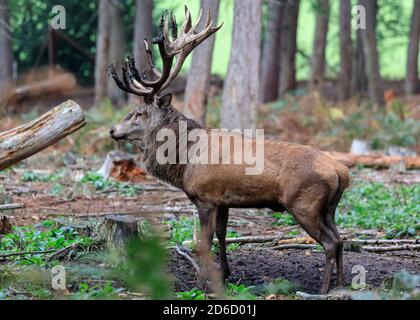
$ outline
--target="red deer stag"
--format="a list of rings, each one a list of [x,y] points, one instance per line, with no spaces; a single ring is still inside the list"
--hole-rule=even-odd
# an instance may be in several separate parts
[[[133,110],[122,122],[112,128],[110,134],[114,140],[128,140],[135,144],[142,144],[144,148],[143,160],[147,171],[154,176],[169,183],[182,190],[197,207],[201,226],[200,247],[200,257],[208,256],[215,231],[219,241],[220,249],[221,270],[225,279],[230,275],[226,252],[225,241],[229,208],[267,208],[277,211],[288,211],[310,236],[322,245],[326,254],[326,265],[321,290],[324,294],[329,290],[334,263],[337,267],[337,281],[339,286],[343,286],[343,244],[334,222],[335,211],[344,191],[351,184],[347,168],[315,148],[288,143],[265,140],[260,141],[240,135],[241,139],[251,141],[253,148],[262,143],[264,161],[260,174],[247,175],[245,164],[225,164],[187,163],[180,161],[181,157],[193,147],[193,141],[189,140],[186,144],[186,150],[178,150],[182,142],[179,128],[183,122],[188,133],[198,130],[202,130],[211,134],[209,129],[204,129],[196,122],[187,118],[171,105],[171,94],[161,94],[178,74],[186,58],[199,44],[219,30],[221,26],[213,27],[209,11],[203,31],[197,30],[202,15],[193,26],[190,13],[186,7],[186,17],[179,36],[175,20],[172,14],[162,17],[160,35],[152,41],[158,45],[163,64],[163,72],[157,71],[146,39],[145,45],[151,67],[155,77],[154,81],[147,79],[144,73],[140,74],[132,57],[127,58],[122,74],[122,80],[112,64],[110,68],[111,75],[122,90],[143,98],[141,105]],[[164,129],[172,130],[176,136],[173,145],[178,151],[175,163],[161,163],[158,158],[159,147],[164,143],[158,134]],[[221,137],[230,134],[222,131]],[[175,59],[175,67],[171,68]]]

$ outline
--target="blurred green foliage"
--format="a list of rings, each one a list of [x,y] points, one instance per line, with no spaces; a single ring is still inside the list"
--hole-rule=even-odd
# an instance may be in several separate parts
[[[377,229],[385,231],[388,238],[398,238],[417,235],[420,229],[420,184],[408,185],[388,186],[381,183],[376,183],[354,182],[354,185],[344,193],[344,196],[338,207],[338,214],[336,218],[338,225],[345,227],[354,227],[366,229]]]
[[[58,226],[54,221],[46,220],[41,223],[34,226],[14,227],[12,233],[5,235],[0,238],[0,253],[5,254],[24,252],[44,251],[54,249],[59,250],[74,244],[77,244],[83,247],[89,247],[92,243],[92,239],[79,235],[78,232],[71,227],[65,226]],[[24,265],[35,265],[44,266],[49,264],[48,257],[51,255],[45,254],[25,254],[9,258],[17,264]],[[51,263],[54,264],[53,260]]]

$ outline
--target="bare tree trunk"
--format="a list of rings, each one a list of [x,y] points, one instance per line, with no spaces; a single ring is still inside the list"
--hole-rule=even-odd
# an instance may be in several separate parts
[[[351,0],[341,0],[340,3],[340,47],[340,65],[339,88],[339,92],[340,100],[344,101],[349,99],[351,97],[352,75],[353,68],[352,64],[353,54],[353,47],[351,30]]]
[[[312,71],[310,86],[313,89],[317,87],[323,83],[325,75],[325,69],[326,63],[325,58],[327,42],[327,38],[329,22],[329,13],[330,11],[329,0],[317,0],[317,6],[316,25],[314,41],[313,48],[313,53],[311,61]]]
[[[2,92],[9,86],[12,79],[13,73],[13,60],[11,34],[9,20],[9,13],[8,0],[0,0],[0,101],[2,100],[3,96]]]
[[[356,93],[367,92],[367,80],[365,62],[364,51],[363,46],[362,35],[361,34],[362,30],[358,29],[356,35],[356,45],[355,52],[353,58],[353,70],[352,75],[353,73],[352,86],[352,91]]]
[[[148,62],[144,44],[144,39],[148,40],[150,45],[152,40],[153,16],[153,0],[136,0],[136,14],[134,30],[133,48],[133,52],[135,60],[137,65],[140,70],[145,70],[147,77],[151,78],[152,74],[151,69]],[[129,94],[129,100],[130,104],[134,104],[138,101],[138,97],[133,96]]]
[[[420,31],[420,0],[414,0],[413,13],[412,12],[411,26],[409,38],[409,44],[407,62],[407,68],[406,83],[405,83],[407,95],[416,94],[420,89],[419,76],[418,62],[419,64],[419,53]]]
[[[151,76],[151,69],[148,62],[144,44],[144,39],[148,40],[149,44],[151,44],[152,38],[153,16],[153,0],[137,0],[136,5],[136,15],[134,35],[133,45],[134,53],[134,57],[136,60],[137,66],[142,70],[146,70],[147,76]]]
[[[124,57],[126,48],[126,44],[124,28],[123,24],[122,17],[121,3],[116,0],[111,0],[111,10],[110,14],[111,20],[108,22],[111,24],[110,33],[109,57],[109,61],[115,63],[117,70],[120,70],[124,62]],[[125,100],[125,97],[121,90],[116,86],[114,81],[110,78],[108,78],[107,88],[107,92],[109,97],[114,104],[119,104]]]
[[[361,30],[366,68],[366,72],[368,80],[368,87],[370,99],[375,103],[381,106],[385,105],[384,104],[383,86],[380,74],[379,55],[377,45],[375,27],[375,18],[377,10],[377,0],[361,0],[360,4],[366,8],[366,30]]]
[[[262,4],[261,0],[235,0],[233,36],[231,55],[222,97],[221,126],[228,129],[251,129],[256,127],[256,113],[259,100],[259,75],[260,51],[262,8]]]
[[[213,51],[215,39],[215,35],[213,35],[196,49],[193,53],[192,61],[187,80],[185,93],[184,112],[185,115],[192,118],[202,125],[205,125],[206,117],[208,93],[208,89],[210,82],[212,62]],[[201,0],[201,7],[204,13],[210,10],[215,24],[217,22],[220,0]],[[204,26],[204,20],[201,21],[200,29]]]
[[[95,103],[97,104],[107,97],[107,86],[108,82],[107,75],[107,70],[109,62],[110,33],[111,21],[111,2],[108,0],[99,0],[99,15],[98,24],[96,53],[95,74]]]
[[[282,39],[280,47],[280,68],[279,91],[279,95],[282,96],[287,92],[296,88],[296,62],[297,40],[297,31],[300,0],[290,0],[286,2],[281,32],[282,36]]]
[[[261,63],[261,80],[260,97],[262,102],[264,103],[276,100],[278,97],[280,68],[280,56],[281,30],[284,7],[284,3],[279,1],[268,1],[268,19],[267,28],[265,34]]]

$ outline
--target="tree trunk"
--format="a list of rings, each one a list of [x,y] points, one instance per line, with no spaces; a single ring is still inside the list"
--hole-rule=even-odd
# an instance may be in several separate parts
[[[0,0],[0,64],[0,101],[2,101],[3,95],[12,80],[13,72],[13,60],[11,34],[9,23],[9,15],[8,0]]]
[[[414,0],[413,13],[412,12],[411,26],[409,38],[409,44],[407,62],[407,71],[405,87],[406,87],[406,94],[409,95],[415,94],[420,91],[419,74],[418,64],[419,62],[419,52],[420,30],[420,0]]]
[[[353,68],[352,75],[353,73],[352,86],[352,91],[356,93],[362,93],[367,92],[367,80],[365,62],[364,51],[363,46],[362,35],[361,34],[362,30],[357,30],[356,37],[356,46],[355,53],[353,57]]]
[[[215,35],[213,35],[193,52],[192,63],[188,75],[185,92],[184,111],[185,115],[192,118],[202,125],[205,125],[206,113],[206,107],[208,96],[208,90],[210,82],[212,62],[213,51],[215,39]],[[204,14],[210,9],[215,25],[217,22],[220,0],[201,0],[201,6]],[[204,20],[201,21],[200,30],[204,25]]]
[[[261,0],[235,0],[233,38],[229,65],[222,96],[221,127],[229,129],[253,129],[256,125],[256,112],[259,101],[259,74],[261,28],[262,4]]]
[[[144,39],[148,40],[150,45],[152,40],[153,14],[153,0],[137,0],[136,5],[136,17],[135,21],[133,47],[134,53],[134,57],[138,66],[140,70],[146,70],[148,76],[151,76],[151,69],[148,62],[147,55],[145,49],[144,43]]]
[[[150,46],[152,41],[153,15],[153,0],[136,0],[136,14],[134,30],[133,48],[133,52],[137,67],[141,70],[145,70],[148,78],[150,79],[152,76],[151,68],[150,68],[144,44],[144,39],[147,39]],[[129,103],[135,105],[138,101],[138,97],[132,96],[134,95],[129,95]]]
[[[317,6],[316,25],[313,48],[313,53],[311,61],[312,71],[310,86],[313,90],[324,83],[326,61],[325,60],[326,49],[327,43],[327,38],[329,22],[329,13],[330,11],[329,0],[317,0]]]
[[[0,171],[8,167],[39,152],[44,149],[81,128],[85,125],[85,121],[83,112],[79,105],[73,101],[69,100],[39,118],[19,127],[0,134]]]
[[[107,86],[108,82],[107,71],[108,65],[110,61],[109,58],[110,36],[111,20],[111,2],[108,0],[99,0],[99,15],[98,24],[96,53],[95,74],[95,103],[97,104],[103,101],[107,96]]]
[[[351,30],[351,0],[341,0],[340,4],[340,61],[339,92],[340,100],[343,101],[350,99],[352,92],[351,93],[352,75],[352,71],[353,47]]]
[[[285,3],[285,8],[281,34],[282,39],[280,47],[280,68],[279,91],[279,95],[282,96],[289,91],[296,89],[296,62],[297,40],[297,31],[300,0],[291,0]]]
[[[126,48],[125,33],[122,19],[121,4],[116,1],[112,1],[110,7],[111,11],[110,14],[111,18],[110,22],[111,26],[110,30],[109,61],[114,63],[117,69],[120,70],[124,62]],[[110,78],[108,78],[107,88],[107,92],[109,97],[114,104],[118,104],[123,103],[125,99],[124,95],[120,89],[116,86],[114,81]]]
[[[384,100],[382,80],[380,74],[379,55],[377,46],[375,26],[377,7],[377,0],[361,0],[360,4],[366,8],[366,30],[361,30],[361,34],[363,43],[364,56],[366,65],[366,71],[368,82],[368,89],[370,98],[376,105],[382,106],[385,104]]]
[[[268,1],[268,19],[267,28],[265,34],[262,56],[261,63],[261,80],[260,97],[262,102],[264,103],[276,100],[278,97],[280,68],[280,56],[281,30],[284,7],[284,3],[275,1]]]

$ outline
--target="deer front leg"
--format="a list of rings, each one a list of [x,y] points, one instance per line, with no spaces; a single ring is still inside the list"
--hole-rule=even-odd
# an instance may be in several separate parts
[[[216,218],[217,212],[217,208],[211,205],[200,204],[197,205],[200,222],[201,231],[199,244],[198,249],[200,260],[201,274],[199,275],[200,279],[199,279],[204,288],[207,288],[207,281],[210,280],[213,264],[213,260],[211,257],[211,248],[215,227]]]

